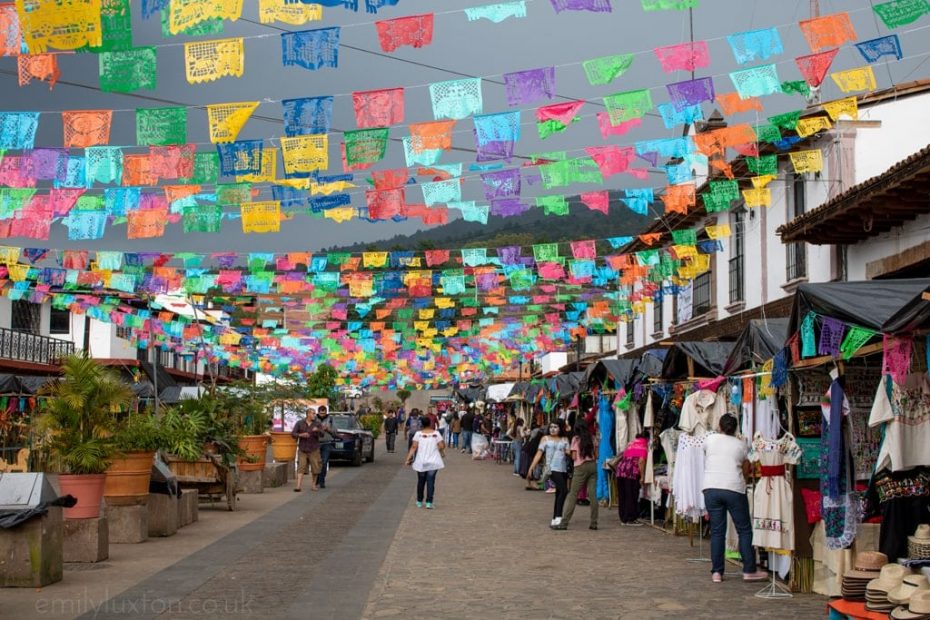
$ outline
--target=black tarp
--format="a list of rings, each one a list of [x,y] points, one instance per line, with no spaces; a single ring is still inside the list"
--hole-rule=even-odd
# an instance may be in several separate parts
[[[49,383],[57,380],[57,377],[51,376],[18,376],[22,393],[27,393],[36,394],[45,386]]]
[[[515,382],[506,398],[523,398],[526,391],[530,384],[529,382]]]
[[[631,359],[601,359],[587,368],[583,382],[584,389],[589,389],[594,385],[606,386],[608,378],[617,387],[628,387],[639,365],[639,360]]]
[[[922,294],[930,289],[930,278],[919,279],[879,280],[801,284],[796,291],[788,331],[789,335],[796,334],[805,316],[810,312],[884,333],[900,333],[930,324],[930,304],[922,299]]]
[[[163,389],[159,392],[159,401],[166,404],[175,404],[180,402],[181,386],[171,386]]]
[[[547,385],[549,392],[553,394],[557,399],[566,399],[572,397],[581,390],[585,372],[582,371],[559,374],[547,380]]]
[[[734,342],[690,342],[686,341],[676,343],[669,349],[664,361],[661,375],[663,379],[671,381],[685,379],[689,376],[687,361],[690,357],[694,362],[695,377],[715,377],[722,374],[723,367],[734,346]]]
[[[17,376],[8,374],[0,374],[0,394],[17,394],[21,393],[21,386]]]
[[[668,349],[664,348],[653,348],[644,352],[639,361],[637,372],[641,378],[657,378],[662,376],[663,365],[668,353]],[[634,378],[634,382],[641,380]]]
[[[477,401],[483,401],[486,397],[486,388],[483,386],[463,386],[455,389],[455,395],[461,400],[466,403],[471,403]]]
[[[734,344],[734,347],[724,365],[723,374],[728,375],[735,372],[761,365],[768,360],[772,359],[784,346],[788,336],[788,318],[770,318],[768,319],[753,319],[746,325]]]
[[[146,380],[145,381],[141,381],[130,384],[130,387],[137,398],[148,399],[154,398],[155,392],[153,384]]]

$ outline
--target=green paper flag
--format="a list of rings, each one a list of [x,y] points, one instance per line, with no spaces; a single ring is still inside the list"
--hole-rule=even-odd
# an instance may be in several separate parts
[[[197,205],[184,208],[182,215],[183,231],[186,233],[194,232],[209,233],[219,233],[223,212],[221,205]]]
[[[169,107],[167,108],[142,108],[136,109],[136,141],[139,146],[158,145],[178,145],[185,144],[187,139],[187,109],[183,107]],[[205,153],[199,153],[196,155],[209,155],[218,160],[215,151]]]
[[[129,0],[102,0],[100,8],[100,21],[102,44],[96,47],[86,46],[79,51],[88,51],[96,53],[128,50],[132,48],[132,25],[130,5]]]
[[[787,94],[796,93],[806,98],[810,96],[811,90],[809,83],[805,80],[799,80],[795,81],[787,81],[781,83],[781,87],[782,93]]]
[[[559,257],[558,243],[548,243],[546,244],[539,244],[533,245],[534,258],[537,263],[548,262],[555,262]]]
[[[564,216],[569,214],[569,206],[564,195],[555,195],[553,196],[543,196],[535,198],[537,207],[541,207],[546,215],[553,215]]]
[[[99,55],[99,69],[100,89],[104,92],[130,92],[141,89],[154,90],[156,86],[157,76],[157,64],[156,49],[152,47],[145,47],[122,51],[104,52]]]
[[[684,229],[682,230],[673,230],[672,232],[673,242],[677,245],[696,245],[697,241],[697,234],[695,229]]]
[[[222,205],[236,205],[251,202],[251,183],[226,183],[216,185],[217,204]]]
[[[179,179],[179,182],[185,184],[215,184],[219,177],[220,167],[218,154],[214,151],[208,152],[199,152],[194,154],[194,158],[193,175],[189,178]]]
[[[757,142],[775,143],[781,140],[782,136],[779,128],[772,124],[765,124],[763,125],[758,125],[754,127]]]
[[[552,119],[536,123],[540,139],[545,139],[554,134],[562,132],[568,127],[557,120]]]
[[[757,157],[747,156],[745,159],[748,170],[755,175],[778,175],[777,159],[777,155],[772,154],[770,155],[764,155]]]
[[[623,75],[631,66],[635,57],[634,53],[601,57],[589,60],[583,62],[583,66],[587,79],[591,85],[604,85],[609,83],[618,77]]]
[[[372,128],[370,129],[353,130],[344,132],[346,163],[350,166],[358,164],[371,164],[379,162],[385,155],[389,132],[389,128]]]
[[[856,326],[851,326],[845,336],[840,348],[840,352],[843,360],[848,360],[864,345],[873,337],[877,335],[876,332]]]
[[[801,111],[794,111],[771,117],[768,120],[777,127],[783,130],[794,131],[800,118]]]
[[[641,89],[605,96],[603,100],[608,112],[611,124],[615,126],[635,118],[640,118],[654,107],[649,89]]]
[[[873,10],[883,22],[887,28],[892,29],[912,23],[930,11],[930,3],[926,0],[892,0],[894,1],[873,5]]]

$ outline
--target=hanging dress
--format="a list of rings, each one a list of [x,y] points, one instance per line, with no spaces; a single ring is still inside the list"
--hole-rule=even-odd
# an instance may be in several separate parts
[[[752,462],[758,462],[761,466],[761,478],[755,487],[753,495],[753,545],[762,548],[789,550],[794,550],[794,542],[792,489],[785,471],[785,464],[797,464],[801,456],[801,451],[792,434],[786,433],[782,438],[775,440],[767,440],[760,431],[754,436],[748,458]]]
[[[672,483],[672,491],[674,495],[676,512],[688,518],[697,521],[705,511],[703,492],[704,464],[704,441],[710,432],[694,436],[683,432],[679,438]]]

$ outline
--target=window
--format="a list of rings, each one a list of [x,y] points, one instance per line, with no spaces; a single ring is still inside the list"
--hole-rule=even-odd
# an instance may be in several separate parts
[[[659,333],[663,332],[664,324],[664,300],[661,295],[657,295],[653,304],[653,317],[654,321],[653,328],[653,333]]]
[[[630,321],[626,323],[626,344],[631,346],[634,345],[635,340],[634,339],[634,321],[630,319]]]
[[[70,332],[71,314],[69,310],[63,309],[51,308],[49,334],[69,334]]]
[[[693,281],[692,317],[697,317],[709,311],[712,305],[711,284],[711,271],[709,270],[696,277]]]
[[[804,214],[806,210],[806,189],[805,185],[806,179],[804,175],[790,174],[786,177],[787,218],[788,222]],[[786,245],[786,278],[788,282],[806,277],[806,245],[802,242],[797,243],[790,243]]]
[[[131,328],[123,326],[116,326],[116,337],[121,339],[130,340],[131,338]]]
[[[745,235],[745,222],[746,210],[739,209],[731,214],[732,224],[731,251],[731,257],[729,261],[729,301],[731,305],[744,300],[744,257]]]
[[[34,334],[40,334],[40,306],[25,300],[13,300],[11,310],[11,329],[15,331]]]

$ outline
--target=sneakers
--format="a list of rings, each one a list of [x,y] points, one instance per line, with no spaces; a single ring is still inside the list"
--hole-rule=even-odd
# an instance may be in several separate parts
[[[421,501],[417,501],[416,503],[416,507],[418,508],[422,508],[423,507],[423,503]]]
[[[550,528],[554,530],[566,530],[568,529],[568,525],[563,523],[560,523],[555,525],[551,525]]]
[[[596,524],[593,524],[589,525],[589,530],[598,530],[598,526]]]
[[[425,505],[426,509],[433,509],[433,505],[431,502],[427,502]]]
[[[550,523],[550,527],[558,526],[561,522],[561,517],[557,517],[552,519]]]
[[[511,475],[519,477],[520,475],[521,474],[515,472]]]
[[[721,573],[715,572],[713,573],[712,574],[712,582],[715,583],[721,583],[723,580],[723,576]]]
[[[637,521],[632,521],[634,522],[621,522],[622,527],[623,526],[632,527],[639,527],[643,526],[643,524]]]
[[[546,490],[545,493],[549,494],[553,494],[556,493],[556,489],[554,487]]]
[[[761,581],[767,580],[769,578],[769,574],[765,571],[758,570],[752,573],[743,573],[743,580],[748,582]]]

